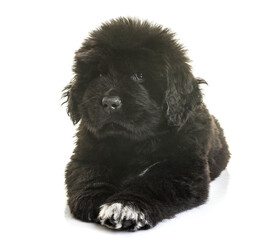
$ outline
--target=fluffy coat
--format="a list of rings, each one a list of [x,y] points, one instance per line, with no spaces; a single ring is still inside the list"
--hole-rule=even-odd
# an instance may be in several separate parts
[[[133,231],[153,227],[159,222],[176,214],[204,203],[208,197],[209,183],[218,176],[227,165],[230,155],[223,131],[218,122],[209,112],[203,101],[199,85],[206,82],[194,77],[183,47],[174,39],[174,35],[170,30],[148,22],[134,19],[119,18],[105,23],[98,29],[92,32],[76,53],[73,69],[75,77],[64,90],[68,113],[75,124],[79,122],[76,147],[66,170],[66,182],[69,206],[73,216],[83,221],[99,223],[113,229]]]

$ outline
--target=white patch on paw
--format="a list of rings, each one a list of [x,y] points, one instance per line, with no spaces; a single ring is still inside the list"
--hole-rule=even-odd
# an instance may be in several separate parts
[[[98,217],[101,223],[101,224],[113,229],[119,229],[123,227],[123,221],[126,220],[131,220],[135,222],[133,230],[137,230],[146,225],[152,226],[151,225],[145,218],[145,217],[144,213],[138,210],[131,206],[120,204],[122,203],[113,203],[111,204],[105,204],[100,207],[100,212]],[[106,224],[107,219],[108,221],[113,221],[114,225]]]

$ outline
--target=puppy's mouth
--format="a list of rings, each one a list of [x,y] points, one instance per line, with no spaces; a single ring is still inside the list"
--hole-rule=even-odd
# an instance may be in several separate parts
[[[127,131],[129,130],[120,124],[113,122],[111,122],[109,123],[104,124],[100,130],[104,131],[108,131],[106,130],[111,131],[109,130],[114,131]]]
[[[108,122],[110,123],[105,123],[98,131],[99,135],[103,135],[106,136],[110,135],[111,136],[116,135],[127,134],[131,133],[131,130],[130,130],[126,127],[120,123],[112,122]]]

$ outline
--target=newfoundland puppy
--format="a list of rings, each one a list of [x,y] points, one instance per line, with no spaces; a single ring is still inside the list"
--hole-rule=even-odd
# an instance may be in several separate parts
[[[63,95],[66,99],[68,113],[75,125],[79,122],[77,133],[76,147],[66,170],[66,182],[69,208],[74,217],[83,221],[99,223],[111,229],[134,231],[154,227],[157,223],[178,213],[202,204],[207,200],[210,181],[216,178],[227,165],[230,155],[223,131],[215,117],[211,115],[203,102],[199,84],[206,82],[194,77],[183,47],[175,40],[174,35],[170,30],[148,22],[127,18],[119,18],[105,23],[89,35],[75,55],[73,70],[75,75],[73,79],[65,89]]]

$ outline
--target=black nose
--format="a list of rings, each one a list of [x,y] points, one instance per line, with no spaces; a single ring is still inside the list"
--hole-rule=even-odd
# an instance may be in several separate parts
[[[122,104],[121,100],[119,96],[105,96],[104,98],[103,96],[102,103],[103,107],[105,111],[110,112],[116,111],[120,109]]]

